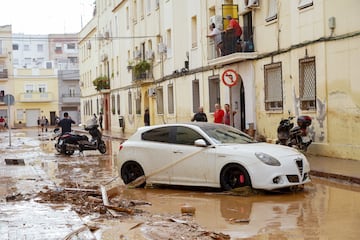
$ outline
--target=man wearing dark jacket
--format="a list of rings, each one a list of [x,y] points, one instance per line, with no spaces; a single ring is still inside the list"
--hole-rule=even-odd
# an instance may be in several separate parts
[[[70,132],[72,131],[71,126],[72,124],[76,124],[75,123],[71,118],[70,116],[69,118],[68,112],[65,112],[64,114],[64,118],[59,121],[58,126],[62,128],[62,134],[61,132],[62,136],[64,133]]]

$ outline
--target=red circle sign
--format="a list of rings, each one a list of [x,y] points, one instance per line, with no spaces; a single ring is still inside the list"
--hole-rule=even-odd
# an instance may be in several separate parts
[[[222,80],[224,84],[230,87],[231,87],[237,84],[239,77],[239,76],[235,70],[231,69],[228,69],[224,71],[222,75]]]

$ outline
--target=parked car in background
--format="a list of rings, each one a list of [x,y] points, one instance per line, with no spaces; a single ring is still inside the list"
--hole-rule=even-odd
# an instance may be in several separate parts
[[[285,146],[255,141],[248,135],[235,128],[222,124],[199,122],[189,123],[169,124],[143,127],[139,128],[131,137],[119,146],[118,159],[120,175],[125,184],[129,184],[135,180],[145,175],[144,184],[158,184],[192,186],[221,188],[223,191],[241,187],[249,186],[255,189],[273,190],[291,187],[302,186],[311,181],[309,176],[310,168],[308,161],[305,156],[296,149]]]

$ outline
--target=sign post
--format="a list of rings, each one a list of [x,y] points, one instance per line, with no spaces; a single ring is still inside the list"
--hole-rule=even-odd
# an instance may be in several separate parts
[[[8,106],[7,113],[7,123],[9,135],[9,145],[11,148],[11,115],[10,106],[14,104],[15,100],[14,101],[14,96],[10,94],[6,94],[4,97],[4,101],[7,106]]]
[[[225,85],[229,87],[229,97],[230,119],[230,126],[233,126],[234,128],[234,116],[232,108],[232,92],[231,87],[235,86],[237,83],[239,79],[239,75],[238,74],[235,70],[231,69],[228,69],[224,71],[222,75],[222,80]]]

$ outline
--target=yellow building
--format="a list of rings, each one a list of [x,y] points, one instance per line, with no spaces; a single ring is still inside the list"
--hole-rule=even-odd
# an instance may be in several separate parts
[[[58,112],[59,104],[57,70],[53,69],[37,69],[33,68],[31,69],[14,69],[14,76],[15,86],[14,96],[16,100],[15,109],[15,123],[19,124],[20,122],[27,127],[37,126],[38,124],[37,120],[42,117],[45,117],[49,120],[55,117]]]
[[[356,11],[360,6],[360,1],[349,0],[344,3],[333,0],[301,0],[297,1],[277,0],[262,1],[256,0],[154,1],[117,0],[113,1],[97,0],[95,17],[80,31],[80,77],[82,93],[82,119],[89,118],[95,112],[104,111],[108,129],[115,130],[121,129],[130,134],[143,124],[144,109],[150,109],[150,124],[157,124],[189,121],[199,106],[203,106],[209,121],[213,121],[214,105],[229,103],[237,113],[232,120],[235,127],[245,131],[255,129],[257,135],[262,135],[269,140],[275,140],[277,127],[281,119],[288,117],[289,113],[294,116],[307,115],[313,119],[310,131],[314,142],[309,149],[311,153],[342,158],[359,159],[360,141],[357,137],[360,130],[358,118],[360,85],[356,80],[360,70],[355,66],[359,59],[359,46],[360,16]],[[208,36],[211,22],[220,29],[222,38],[221,55],[216,55],[214,40]],[[229,24],[228,14],[237,20],[242,28],[241,40],[237,42],[234,30],[226,30]],[[105,76],[102,86],[96,90],[93,82],[96,78]]]

